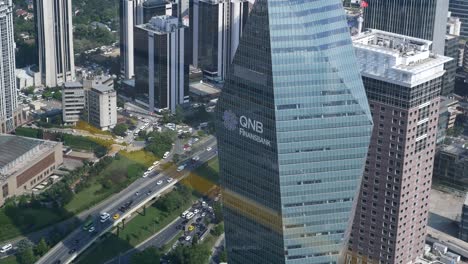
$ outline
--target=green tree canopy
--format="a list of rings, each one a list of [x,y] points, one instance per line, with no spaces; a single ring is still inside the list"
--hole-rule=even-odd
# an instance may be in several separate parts
[[[160,263],[160,259],[162,255],[159,249],[158,249],[154,247],[150,247],[146,249],[133,255],[130,262],[132,264],[158,264]]]

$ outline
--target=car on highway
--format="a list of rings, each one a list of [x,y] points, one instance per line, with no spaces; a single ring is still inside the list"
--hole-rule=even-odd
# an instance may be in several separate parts
[[[76,249],[72,248],[74,249],[70,249],[68,253],[70,255],[76,252]]]
[[[110,220],[110,214],[106,212],[104,212],[100,214],[100,222],[103,223],[107,221],[109,218]]]
[[[139,196],[139,192],[137,191],[135,194],[135,196]]]
[[[151,195],[152,191],[153,190],[148,190],[146,194],[147,196]]]
[[[182,165],[177,168],[177,172],[180,172],[184,170],[185,169],[185,165]]]
[[[157,181],[157,185],[161,185],[163,182],[164,181],[161,180]]]
[[[12,249],[12,247],[13,249],[12,244],[7,244],[3,246],[2,246],[0,250],[0,253],[5,253]]]
[[[191,212],[190,212],[186,215],[186,219],[189,219],[193,218],[195,214]]]
[[[93,226],[89,228],[88,232],[92,233],[93,232],[95,231],[95,227]]]
[[[181,215],[182,219],[183,217],[184,219],[189,212],[187,209],[186,211],[184,211]]]
[[[120,214],[116,213],[115,215],[114,213],[113,219],[116,220],[120,218]]]
[[[199,161],[200,159],[200,157],[198,156],[196,156],[192,158],[192,161]]]
[[[206,151],[208,151],[208,152],[212,150],[212,147],[208,147],[207,146]]]
[[[167,182],[170,183],[173,181],[173,177],[172,179],[171,177],[167,179]]]

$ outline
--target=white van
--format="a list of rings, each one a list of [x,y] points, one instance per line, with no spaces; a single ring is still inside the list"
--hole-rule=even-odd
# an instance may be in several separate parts
[[[181,216],[183,218],[187,217],[186,216],[189,212],[190,211],[184,211]]]
[[[7,244],[3,246],[2,246],[0,250],[0,253],[5,253],[10,250],[12,249],[12,244]]]

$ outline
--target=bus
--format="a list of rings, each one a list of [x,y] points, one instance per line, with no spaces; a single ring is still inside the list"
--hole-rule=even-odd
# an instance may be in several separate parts
[[[84,225],[83,226],[83,230],[85,230],[85,231],[92,227],[94,223],[93,219],[90,217],[88,217]]]

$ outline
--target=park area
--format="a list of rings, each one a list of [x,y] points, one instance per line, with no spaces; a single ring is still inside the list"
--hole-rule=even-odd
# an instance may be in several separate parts
[[[87,209],[102,201],[112,195],[121,191],[141,176],[146,169],[156,160],[155,156],[148,152],[142,151],[138,151],[134,152],[120,152],[118,156],[103,170],[97,176],[92,176],[81,190],[77,192],[69,203],[65,205],[65,209],[69,212],[73,213],[77,213]]]

